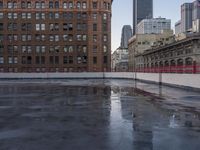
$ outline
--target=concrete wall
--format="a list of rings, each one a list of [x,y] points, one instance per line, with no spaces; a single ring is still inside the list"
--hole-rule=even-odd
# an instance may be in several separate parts
[[[161,82],[161,83],[175,86],[186,87],[195,88],[200,89],[200,74],[170,74],[162,73],[164,74],[152,73],[142,73],[122,72],[108,72],[104,73],[101,72],[97,73],[0,73],[0,79],[101,79],[105,78],[116,79],[136,79],[145,81],[158,83]]]

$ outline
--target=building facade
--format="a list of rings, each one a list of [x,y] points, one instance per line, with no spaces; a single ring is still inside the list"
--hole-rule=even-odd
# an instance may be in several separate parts
[[[152,33],[158,34],[162,32],[164,30],[170,30],[171,28],[171,21],[170,19],[160,18],[154,18],[150,19],[143,19],[139,24],[138,22],[137,29],[137,34],[154,34]]]
[[[128,58],[129,52],[128,54],[128,49],[119,47],[118,49],[113,52],[112,57],[112,71],[115,72],[125,72],[129,71],[128,66]]]
[[[179,35],[178,34],[182,33],[181,24],[181,20],[179,20],[179,21],[175,23],[175,35]]]
[[[128,41],[132,36],[132,29],[130,25],[124,25],[122,29],[121,40],[121,46],[120,47],[124,48],[128,48]]]
[[[165,46],[162,46],[154,49],[150,49],[141,54],[139,54],[135,56],[136,60],[136,70],[139,71],[143,71],[151,69],[150,71],[156,71],[156,69],[162,69],[163,72],[174,72],[178,73],[183,72],[183,68],[185,73],[186,72],[191,73],[193,72],[195,68],[193,68],[200,65],[200,36],[198,35],[199,36],[195,36],[178,41]]]
[[[73,0],[69,1],[63,0],[23,0],[25,1],[17,0],[0,0],[0,72],[69,72],[102,71],[111,71],[111,10],[112,0]]]
[[[136,55],[144,53],[147,50],[153,48],[170,44],[170,43],[174,42],[175,39],[174,38],[173,31],[171,30],[164,30],[159,34],[137,34],[130,39],[129,42],[128,51],[129,49],[129,69],[130,71],[134,71],[136,69],[135,66],[135,57]]]
[[[153,18],[153,0],[133,0],[133,35],[137,34],[136,33],[137,24],[144,19],[151,18]]]

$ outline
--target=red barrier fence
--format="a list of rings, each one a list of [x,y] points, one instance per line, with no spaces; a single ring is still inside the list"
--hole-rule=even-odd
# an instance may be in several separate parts
[[[195,74],[199,74],[200,72],[200,66],[192,65],[188,65],[186,66],[174,66],[160,67],[144,68],[136,69],[136,72],[153,73],[182,73]]]

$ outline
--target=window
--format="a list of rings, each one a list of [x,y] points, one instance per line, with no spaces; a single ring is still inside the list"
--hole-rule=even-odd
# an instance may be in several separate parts
[[[73,46],[69,46],[69,49],[68,49],[70,53],[73,52]]]
[[[63,8],[66,9],[67,9],[67,2],[63,2]]]
[[[12,2],[8,2],[7,4],[7,8],[11,9],[12,7],[13,9],[13,3]]]
[[[97,23],[93,24],[93,31],[97,31],[97,24],[95,24]]]
[[[4,62],[4,57],[0,56],[0,64],[3,64]]]
[[[92,5],[93,9],[97,9],[97,2],[93,2]]]
[[[11,31],[16,31],[17,29],[17,24],[15,23],[9,23],[8,26],[8,30]],[[0,25],[0,29],[1,31],[1,27]]]
[[[41,24],[41,30],[44,31],[45,29],[45,24]]]
[[[41,19],[45,19],[45,13],[41,13]]]
[[[12,19],[12,13],[8,13],[8,19]]]
[[[93,42],[97,42],[97,35],[93,35]]]
[[[54,36],[53,35],[49,35],[49,41],[52,42],[54,41]]]
[[[0,1],[0,9],[4,8],[3,7],[3,3],[4,2]]]
[[[55,41],[58,42],[59,40],[59,35],[55,35]]]
[[[49,8],[53,8],[54,6],[53,2],[51,0],[49,3]]]
[[[93,13],[92,16],[93,16],[93,20],[97,20],[97,13]]]
[[[87,8],[87,3],[85,2],[82,3],[82,8],[85,9]]]
[[[95,57],[97,56],[93,57],[93,64],[97,64],[97,57]]]
[[[31,19],[31,13],[27,13],[27,19]]]
[[[81,9],[81,3],[79,2],[77,2],[77,9]]]
[[[63,35],[63,41],[67,41],[68,39],[68,35],[64,34],[66,35]]]
[[[40,2],[36,2],[35,4],[35,8],[39,9],[41,7]]]
[[[73,64],[73,56],[69,56],[69,64]]]
[[[41,46],[41,52],[44,53],[45,53],[46,49],[46,46]]]
[[[17,19],[18,15],[17,13],[13,13],[13,19]]]
[[[103,47],[103,52],[106,53],[107,53],[107,46],[105,44]]]
[[[83,46],[83,53],[87,53],[87,46]]]
[[[1,11],[0,15],[0,19],[3,19],[3,13]]]
[[[26,41],[26,35],[22,35],[22,41]]]
[[[4,30],[3,29],[3,23],[0,23],[0,31]]]
[[[49,12],[49,19],[54,19],[54,16],[53,12]]]
[[[103,63],[106,64],[107,62],[107,56],[104,56],[104,58]]]
[[[36,24],[36,31],[40,31],[40,24]]]
[[[107,35],[104,35],[103,37],[103,41],[106,42],[107,42]]]
[[[59,2],[57,0],[55,3],[55,8],[59,8]]]
[[[87,35],[83,34],[85,35],[82,35],[82,40],[85,41],[87,40]]]
[[[15,8],[16,10],[17,6],[17,2],[13,2],[13,8]]]
[[[55,13],[55,19],[59,19],[59,13]]]
[[[65,53],[68,52],[68,46],[64,46],[63,50]]]
[[[103,31],[107,31],[107,24],[105,23],[103,23]]]
[[[11,64],[13,63],[13,58],[12,57],[8,57],[8,63]]]
[[[18,57],[14,57],[14,64],[17,64],[18,62]]]
[[[67,56],[63,56],[63,64],[67,64],[68,62],[68,57]]]
[[[96,53],[97,51],[97,45],[93,45],[93,53]]]
[[[103,15],[103,20],[107,20],[107,14],[105,12]]]
[[[72,42],[73,40],[73,35],[71,34],[69,34],[68,39],[68,41]]]
[[[0,34],[0,42],[2,42],[4,38],[2,34]]]
[[[69,9],[73,9],[73,2],[69,2]]]
[[[103,3],[104,9],[107,9],[107,3],[105,2]]]
[[[79,56],[77,56],[77,63],[80,64],[82,63],[82,58]]]
[[[18,52],[18,46],[14,45],[16,46],[13,46],[13,50],[14,52]]]
[[[31,3],[32,2],[27,2],[27,8],[30,8],[28,9],[32,8]]]
[[[45,7],[45,2],[41,2],[41,8],[44,9]]]
[[[77,41],[81,41],[82,37],[81,35],[77,35]]]

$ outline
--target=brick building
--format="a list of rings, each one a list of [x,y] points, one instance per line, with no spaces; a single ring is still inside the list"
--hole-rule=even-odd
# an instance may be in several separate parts
[[[0,0],[0,72],[69,72],[102,71],[111,71],[111,10],[112,0]]]

